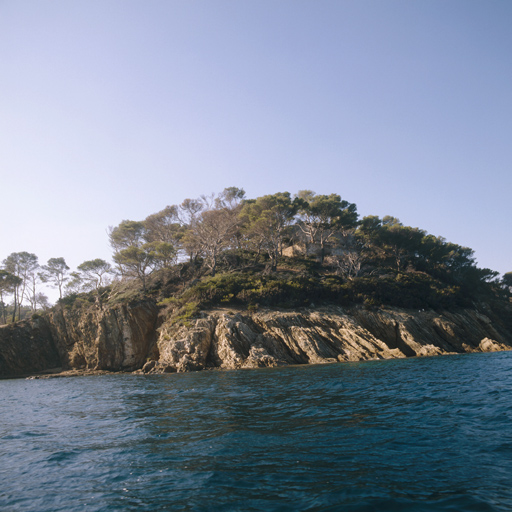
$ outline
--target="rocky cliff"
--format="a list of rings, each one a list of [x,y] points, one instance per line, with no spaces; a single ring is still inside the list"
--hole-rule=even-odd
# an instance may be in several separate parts
[[[176,327],[164,322],[159,331],[158,347],[159,361],[151,365],[151,371],[186,371],[214,368],[236,369],[293,364],[308,364],[438,355],[456,353],[507,350],[512,349],[512,331],[496,318],[494,322],[485,312],[473,310],[439,313],[431,311],[409,311],[389,308],[370,311],[363,308],[344,309],[332,308],[306,309],[299,312],[272,311],[235,313],[223,311],[206,312],[192,327]]]
[[[53,339],[48,322],[41,317],[30,321],[24,321],[0,327],[0,378],[41,372],[61,367],[61,360]]]
[[[158,313],[158,308],[151,300],[130,306],[125,305],[109,308],[92,308],[70,312],[59,308],[51,314],[48,320],[53,338],[61,358],[63,369],[89,369],[119,371],[134,370],[141,367],[146,361],[155,342]]]
[[[151,355],[151,351],[155,346],[158,308],[151,300],[131,306],[123,305],[109,308],[91,307],[72,311],[58,307],[47,316],[33,320],[0,327],[0,377],[18,376],[46,371],[57,368],[64,370],[89,370],[132,371],[141,367]]]
[[[0,377],[17,376],[40,372],[58,367],[64,370],[83,370],[137,371],[149,373],[196,371],[208,368],[236,369],[295,364],[308,364],[437,355],[456,353],[507,350],[512,349],[512,314],[510,310],[497,314],[484,305],[477,309],[452,312],[414,311],[389,308],[370,310],[359,307],[348,309],[330,307],[289,311],[266,310],[254,312],[243,311],[215,310],[205,312],[189,326],[177,325],[150,300],[131,306],[123,305],[105,309],[94,307],[73,311],[58,308],[46,317],[0,328]]]

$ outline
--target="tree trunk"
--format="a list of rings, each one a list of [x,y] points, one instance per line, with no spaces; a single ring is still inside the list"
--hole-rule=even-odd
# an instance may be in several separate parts
[[[0,304],[2,308],[2,312],[3,324],[6,324],[6,311],[5,304],[3,301],[3,295],[4,294],[0,293]]]
[[[216,273],[217,261],[217,248],[215,247],[212,252],[212,256],[211,275],[213,277],[215,277]]]
[[[13,313],[12,320],[13,324],[16,320],[16,316],[17,300],[17,290],[18,289],[14,288],[13,308]]]
[[[321,265],[323,265],[325,257],[325,248],[323,240],[321,243],[320,252],[320,261]]]
[[[279,251],[278,247],[275,247],[275,248],[272,255],[271,256],[271,270],[274,272],[278,271],[277,270],[277,264],[279,255]]]

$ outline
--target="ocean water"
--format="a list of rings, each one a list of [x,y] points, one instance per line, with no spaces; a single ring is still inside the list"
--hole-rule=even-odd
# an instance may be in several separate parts
[[[218,371],[154,376],[117,375],[36,380],[0,380],[0,511],[67,511],[275,511],[512,511],[512,352],[398,360],[222,372]]]

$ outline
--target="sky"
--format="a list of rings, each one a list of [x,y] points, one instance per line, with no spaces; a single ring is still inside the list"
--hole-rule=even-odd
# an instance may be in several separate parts
[[[250,198],[277,192],[310,189],[319,194],[335,193],[356,204],[360,215],[396,216],[405,224],[473,249],[479,266],[503,272],[512,271],[512,51],[512,2],[506,0],[113,0],[0,0],[0,190],[1,212],[0,261],[13,252],[27,251],[37,254],[41,264],[53,257],[63,257],[71,268],[93,258],[112,259],[106,230],[125,219],[140,220],[170,205],[235,186],[244,189]]]

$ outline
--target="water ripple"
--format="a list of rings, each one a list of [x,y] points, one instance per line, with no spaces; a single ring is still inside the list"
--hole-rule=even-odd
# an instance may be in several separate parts
[[[37,512],[114,511],[230,511],[234,510],[387,511],[512,511],[512,353],[499,353],[242,371],[146,376],[121,375],[48,380],[0,381],[0,510]]]

